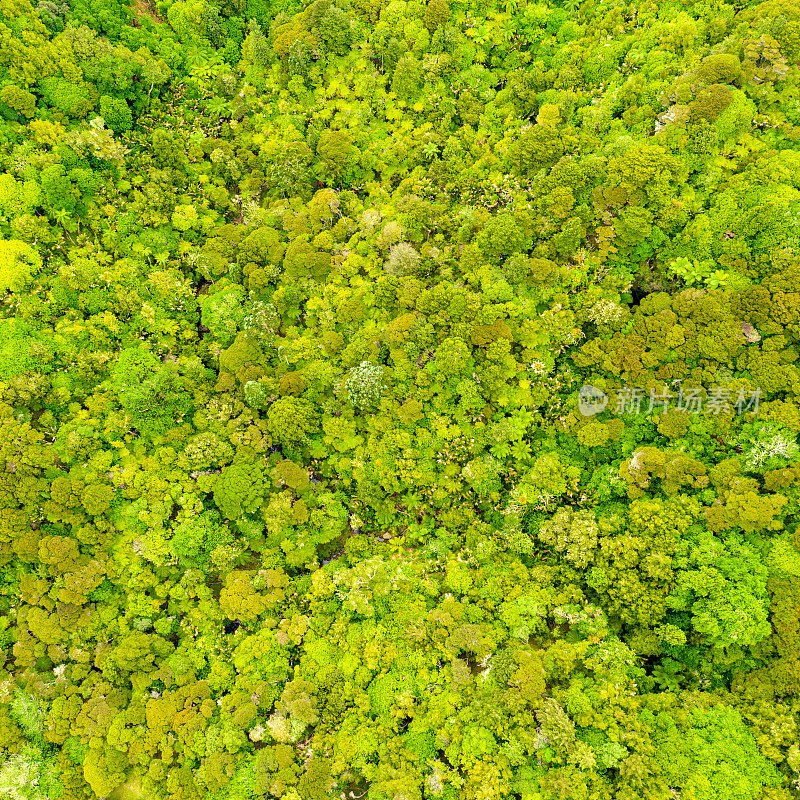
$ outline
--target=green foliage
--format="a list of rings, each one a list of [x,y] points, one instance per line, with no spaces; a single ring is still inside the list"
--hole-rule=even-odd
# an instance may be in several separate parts
[[[169,544],[172,552],[179,562],[188,569],[199,569],[207,572],[215,568],[210,556],[219,548],[226,548],[233,544],[233,537],[229,529],[221,521],[209,513],[184,519],[173,529]],[[242,508],[242,500],[237,500],[231,475],[227,474],[225,489],[220,488],[219,497],[222,504],[220,508],[231,506],[235,504]],[[217,502],[218,494],[215,488],[215,502]]]
[[[530,240],[526,235],[525,229],[521,219],[511,214],[502,213],[492,216],[484,229],[478,236],[476,241],[486,255],[493,260],[529,249],[530,245]]]
[[[64,787],[59,778],[59,769],[54,760],[45,757],[41,750],[30,745],[24,745],[22,750],[5,758],[0,768],[0,794],[5,797],[21,800],[57,800],[64,794]]]
[[[258,381],[248,381],[244,386],[244,394],[245,402],[252,408],[256,410],[263,410],[267,408],[270,402],[270,394],[268,388],[262,383]]]
[[[327,50],[336,55],[345,55],[350,48],[352,40],[352,34],[350,20],[346,12],[335,5],[330,4],[314,25],[314,29],[324,44]]]
[[[41,257],[35,248],[23,241],[13,239],[11,240],[0,240],[0,291],[6,291],[10,290],[19,291],[23,290],[29,282],[34,273],[43,265]]]
[[[133,120],[131,111],[127,103],[123,99],[102,95],[99,101],[99,111],[100,115],[109,127],[116,133],[130,130],[133,124]]]
[[[64,166],[60,164],[55,164],[44,169],[41,176],[41,186],[46,205],[54,211],[74,211],[76,200],[76,194],[68,177]]]
[[[2,319],[0,323],[0,378],[7,379],[25,373],[36,371],[44,372],[48,370],[48,361],[52,356],[52,351],[36,334],[34,330],[26,325],[20,319]]]
[[[688,113],[689,122],[713,122],[732,103],[734,95],[730,88],[721,84],[713,84],[700,90],[697,94],[696,99],[689,104]]]
[[[444,25],[450,20],[451,13],[448,0],[431,0],[427,3],[424,18],[425,25],[432,32]]]
[[[420,90],[422,74],[419,62],[412,53],[404,53],[398,60],[395,67],[390,89],[399,98],[407,102],[415,100]]]
[[[709,84],[732,84],[741,74],[742,68],[740,60],[736,55],[729,53],[722,53],[704,57],[702,64],[697,71],[697,77]]]
[[[317,423],[312,404],[303,398],[283,397],[271,403],[267,413],[267,427],[274,439],[280,443],[293,444],[303,441],[305,437],[317,427]]]
[[[417,270],[421,261],[419,253],[415,250],[413,246],[405,242],[400,242],[391,246],[385,265],[386,274],[402,277],[413,275]]]
[[[228,284],[223,280],[213,293],[199,297],[202,322],[223,347],[230,345],[243,322],[245,314],[243,306],[244,296],[244,289],[239,284]]]
[[[488,3],[257,0],[1,1],[0,6],[0,730],[0,795],[12,798],[219,800],[358,798],[373,800],[650,800],[732,798],[787,800],[798,787],[800,715],[800,411],[800,104],[800,6],[787,0],[743,4]]]
[[[162,362],[147,349],[139,347],[122,350],[112,370],[112,382],[123,408],[130,418],[132,424],[144,436],[160,435],[177,423],[193,410],[191,396],[182,388],[179,370],[173,362]]]
[[[96,92],[93,88],[85,84],[71,82],[60,77],[45,77],[39,82],[46,103],[72,118],[84,118],[95,107],[97,99]]]
[[[658,751],[657,762],[667,783],[685,787],[699,798],[755,798],[766,788],[780,784],[780,777],[774,766],[758,750],[752,734],[743,721],[738,710],[725,705],[717,705],[706,710],[696,709],[683,715],[685,722],[679,724],[666,712],[656,715],[644,711],[645,720],[654,730],[653,742]]]
[[[11,714],[27,737],[35,740],[41,737],[45,718],[45,714],[38,698],[17,687],[11,705]]]
[[[170,25],[183,42],[198,38],[205,40],[217,46],[222,43],[223,29],[220,22],[218,9],[203,0],[179,0],[168,7],[167,18]]]
[[[329,178],[334,182],[344,181],[350,176],[360,154],[358,148],[353,144],[351,135],[347,131],[329,130],[321,133],[316,144],[316,154],[318,159],[314,170],[319,178]]]
[[[33,117],[35,113],[36,101],[36,96],[33,94],[12,84],[4,86],[0,91],[0,101],[16,111],[23,116],[29,119]]]
[[[223,469],[214,482],[214,500],[224,519],[235,520],[247,514],[254,514],[259,507],[265,491],[264,479],[260,469],[251,465],[239,464],[233,464]],[[211,535],[210,543],[225,535],[213,528],[202,531],[202,536],[205,540]]]
[[[364,360],[357,366],[350,370],[344,384],[349,402],[359,409],[366,410],[374,409],[379,403],[385,389],[383,377],[384,369],[382,365],[377,365]]]
[[[256,300],[246,313],[242,322],[242,327],[245,332],[261,341],[271,342],[280,324],[280,318],[274,305]]]

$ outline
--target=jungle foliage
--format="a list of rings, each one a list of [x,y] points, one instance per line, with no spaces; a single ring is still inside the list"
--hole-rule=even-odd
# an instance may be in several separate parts
[[[800,788],[800,255],[800,6],[792,0],[601,0],[311,0],[0,0],[0,796],[20,800],[314,800],[357,797],[382,800],[792,800]],[[615,403],[629,386],[662,396],[694,390],[716,413],[686,413],[669,404],[618,414]],[[585,383],[611,398],[600,414],[581,415],[577,398]],[[757,391],[759,408],[736,409],[736,398]]]

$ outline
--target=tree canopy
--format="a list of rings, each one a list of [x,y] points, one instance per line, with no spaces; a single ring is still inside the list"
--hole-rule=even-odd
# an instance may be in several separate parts
[[[800,784],[800,259],[800,5],[791,1],[401,0],[0,0],[0,797],[29,800],[323,800],[792,800]]]

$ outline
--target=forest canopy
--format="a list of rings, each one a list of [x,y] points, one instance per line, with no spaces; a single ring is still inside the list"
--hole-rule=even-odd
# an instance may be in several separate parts
[[[0,797],[12,800],[323,800],[793,800],[800,790],[800,8],[794,0],[730,3],[719,0],[489,0],[0,0]]]

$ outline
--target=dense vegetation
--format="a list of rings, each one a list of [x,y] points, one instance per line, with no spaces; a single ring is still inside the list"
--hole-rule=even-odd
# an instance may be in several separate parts
[[[563,2],[410,0],[163,0],[0,0],[0,797],[12,800],[214,800],[362,798],[369,800],[792,800],[800,788],[800,358],[800,3],[790,0],[730,4],[719,0],[567,0]],[[581,413],[582,386],[608,404],[600,413]]]

